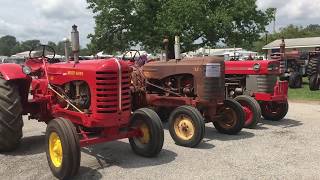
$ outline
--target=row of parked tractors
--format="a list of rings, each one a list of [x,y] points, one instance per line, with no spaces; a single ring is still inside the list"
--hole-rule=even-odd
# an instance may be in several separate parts
[[[224,62],[223,57],[203,57],[179,60],[157,61],[150,62],[141,67],[137,67],[132,61],[119,60],[115,58],[85,61],[78,61],[79,44],[77,27],[73,25],[72,38],[72,49],[75,55],[73,61],[59,62],[47,57],[46,53],[50,48],[44,45],[40,47],[43,53],[40,57],[30,57],[23,65],[13,64],[0,64],[0,151],[4,152],[16,150],[22,137],[22,130],[23,124],[22,115],[28,115],[30,119],[34,119],[47,124],[45,139],[48,164],[54,176],[60,179],[67,179],[77,174],[80,164],[80,148],[99,143],[128,138],[133,151],[141,156],[150,157],[156,156],[161,151],[164,140],[164,133],[161,120],[168,121],[170,134],[178,146],[195,147],[201,142],[205,135],[205,123],[212,122],[217,131],[225,134],[234,135],[240,132],[243,127],[254,128],[263,116],[265,119],[277,121],[283,119],[288,110],[287,94],[288,82],[279,80],[280,70],[280,61],[262,61]]]
[[[320,79],[319,75],[320,71],[320,60],[319,62],[320,49],[316,48],[317,51],[305,52],[301,52],[296,50],[289,52],[285,52],[285,43],[283,38],[280,47],[280,53],[275,53],[271,55],[271,59],[276,60],[281,62],[280,66],[281,70],[281,77],[280,75],[281,80],[288,80],[290,88],[301,88],[303,85],[303,77],[308,77],[309,81],[309,87],[311,91],[319,90],[320,84]]]

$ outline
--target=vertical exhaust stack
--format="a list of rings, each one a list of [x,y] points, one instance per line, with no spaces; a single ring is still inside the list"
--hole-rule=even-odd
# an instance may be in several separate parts
[[[280,53],[285,53],[285,48],[286,44],[285,46],[285,41],[284,37],[282,37],[282,41],[280,45]]]
[[[63,39],[64,44],[65,56],[65,60],[68,64],[69,62],[69,57],[68,46],[69,42],[68,44],[69,40],[66,38]]]
[[[169,54],[168,50],[169,52],[169,46],[168,48],[169,44],[169,40],[170,39],[166,38],[163,40],[163,44],[165,52],[165,59],[164,57],[165,61],[166,61],[170,60],[168,58],[168,52]]]
[[[181,50],[180,41],[180,37],[179,36],[175,36],[175,44],[174,48],[175,54],[175,59],[177,60],[181,60]]]
[[[75,25],[72,26],[71,39],[72,47],[72,51],[74,55],[74,60],[75,64],[78,63],[79,63],[79,56],[80,48],[79,33],[77,29],[77,26]]]

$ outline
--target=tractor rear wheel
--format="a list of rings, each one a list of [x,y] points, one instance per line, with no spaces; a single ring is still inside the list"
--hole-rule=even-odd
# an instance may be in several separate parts
[[[11,151],[17,148],[19,144],[22,137],[22,129],[23,125],[22,114],[22,105],[20,99],[18,87],[11,82],[7,82],[7,81],[0,77],[0,152],[6,152]]]
[[[309,89],[312,91],[316,91],[320,89],[320,74],[314,74],[310,76],[309,83]]]
[[[74,126],[69,120],[62,118],[57,118],[50,121],[47,127],[46,132],[46,154],[49,166],[54,176],[60,179],[68,179],[76,175],[79,169],[81,156],[80,153],[80,144],[78,135]]]
[[[302,77],[298,72],[295,72],[291,73],[291,74],[289,78],[289,87],[292,88],[301,88],[302,86]]]
[[[150,109],[146,108],[143,108],[136,110],[131,117],[130,122],[130,127],[141,130],[141,136],[137,137],[129,138],[129,142],[133,151],[137,154],[146,157],[153,157],[159,154],[163,146],[164,138],[164,132],[161,120],[160,119],[156,112]]]
[[[257,124],[257,123],[261,121],[261,109],[259,103],[253,98],[249,96],[243,95],[235,97],[235,100],[241,104],[245,113],[245,122],[244,127],[247,128],[255,128]]]
[[[267,120],[278,121],[284,118],[286,115],[288,111],[289,106],[287,101],[283,102],[261,102],[260,105],[262,112],[262,116]]]
[[[186,106],[181,106],[175,109],[171,114],[169,120],[169,131],[171,136],[177,145],[188,147],[196,147],[202,140],[204,136],[205,132],[205,125],[204,120],[200,112],[195,108],[191,106],[188,106],[184,105]]]
[[[241,104],[236,101],[232,99],[227,99],[224,101],[224,105],[217,110],[217,114],[222,116],[222,119],[213,122],[214,125],[217,130],[221,133],[232,135],[236,134],[240,132],[244,126],[245,122],[245,114],[241,105]]]

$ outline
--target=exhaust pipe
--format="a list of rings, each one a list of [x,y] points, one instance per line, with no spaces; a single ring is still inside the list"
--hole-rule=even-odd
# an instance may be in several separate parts
[[[74,55],[74,64],[79,63],[79,56],[80,48],[79,33],[77,29],[77,26],[75,25],[72,26],[71,39],[72,47],[72,51]]]
[[[174,48],[175,54],[175,59],[177,60],[181,60],[181,52],[180,37],[179,36],[175,36],[175,44]]]
[[[68,64],[69,62],[69,57],[68,46],[69,42],[68,44],[69,40],[66,38],[63,39],[64,44],[65,56],[65,60]]]

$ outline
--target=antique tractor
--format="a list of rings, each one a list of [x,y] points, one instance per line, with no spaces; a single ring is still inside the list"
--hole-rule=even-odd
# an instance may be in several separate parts
[[[136,67],[132,74],[132,85],[133,103],[134,109],[145,107],[153,107],[164,122],[169,118],[169,131],[176,144],[188,147],[194,147],[198,145],[204,137],[205,129],[205,123],[212,122],[215,127],[219,132],[232,135],[240,132],[244,124],[244,113],[240,104],[234,100],[225,98],[224,63],[223,58],[215,57],[203,57],[199,58],[194,58],[178,60],[173,59],[166,61],[155,61],[145,64],[142,68]]]
[[[229,61],[225,62],[226,70],[225,68],[226,84],[226,90],[228,95],[233,98],[238,99],[240,103],[244,106],[247,117],[255,117],[250,122],[247,118],[248,126],[253,128],[257,122],[255,118],[260,119],[259,115],[255,112],[250,110],[249,100],[247,103],[243,95],[250,96],[255,99],[259,103],[262,115],[265,119],[277,121],[282,119],[287,114],[288,110],[288,103],[287,99],[288,87],[288,82],[284,81],[278,80],[280,73],[280,62],[272,60],[265,60],[263,61]]]
[[[79,41],[77,27],[73,25],[72,40],[74,55],[74,63],[68,62],[57,63],[46,56],[47,51],[55,52],[49,46],[41,46],[42,52],[41,57],[31,57],[22,66],[17,64],[0,64],[0,71],[1,75],[0,82],[0,151],[12,151],[17,147],[22,136],[22,130],[23,124],[22,115],[29,115],[29,119],[34,119],[47,124],[45,139],[46,143],[46,153],[49,166],[54,176],[60,179],[67,179],[77,174],[80,164],[80,148],[86,146],[125,138],[129,138],[130,145],[135,153],[148,157],[156,156],[162,149],[164,138],[163,128],[159,117],[154,111],[144,108],[131,112],[130,81],[130,74],[132,70],[127,64],[116,59],[84,61],[78,61]]]
[[[320,51],[316,51],[314,52],[309,52],[308,64],[307,69],[307,73],[309,80],[309,88],[311,91],[315,91],[320,89]]]

